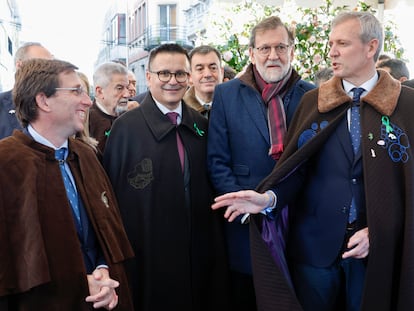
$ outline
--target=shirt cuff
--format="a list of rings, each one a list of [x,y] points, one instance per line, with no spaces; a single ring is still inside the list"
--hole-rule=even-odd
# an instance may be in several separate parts
[[[267,205],[261,212],[263,214],[267,216],[271,215],[274,210],[276,206],[277,201],[277,197],[275,193],[272,190],[268,190],[264,193],[268,194],[269,198],[269,201]]]

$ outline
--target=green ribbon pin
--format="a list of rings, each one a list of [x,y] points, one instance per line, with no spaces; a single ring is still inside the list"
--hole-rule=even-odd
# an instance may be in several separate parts
[[[382,123],[385,127],[386,128],[386,132],[389,133],[393,132],[393,129],[391,125],[390,126],[390,121],[388,116],[382,116],[382,120],[381,118]]]
[[[205,131],[199,129],[196,123],[194,123],[193,126],[196,132],[200,137],[204,136],[205,132]]]

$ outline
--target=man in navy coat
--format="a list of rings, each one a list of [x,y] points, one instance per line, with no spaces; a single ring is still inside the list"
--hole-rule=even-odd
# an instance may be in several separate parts
[[[291,65],[294,51],[294,36],[278,17],[269,17],[260,22],[252,30],[249,50],[251,63],[239,78],[216,86],[210,118],[208,142],[208,166],[210,177],[217,193],[222,194],[247,189],[254,189],[272,170],[283,149],[283,136],[300,100],[305,92],[315,87],[302,80]],[[232,310],[256,310],[256,305],[251,270],[249,239],[249,228],[239,219],[235,222],[226,224],[225,229],[231,274],[232,300]]]
[[[11,135],[14,129],[22,129],[22,128],[15,114],[15,106],[12,100],[12,90],[0,93],[0,139],[7,137]],[[19,69],[23,61],[34,58],[51,59],[53,58],[52,54],[45,48],[39,43],[35,42],[28,42],[23,45],[16,51],[15,58],[15,64],[16,70]]]

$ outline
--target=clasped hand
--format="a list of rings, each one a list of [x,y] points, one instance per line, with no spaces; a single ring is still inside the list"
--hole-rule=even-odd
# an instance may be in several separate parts
[[[90,295],[86,297],[85,301],[93,303],[93,307],[97,309],[100,308],[104,308],[108,310],[112,310],[117,306],[118,302],[118,296],[115,290],[119,285],[120,283],[110,278],[108,270],[104,268],[94,269],[93,274],[87,275],[88,282]]]

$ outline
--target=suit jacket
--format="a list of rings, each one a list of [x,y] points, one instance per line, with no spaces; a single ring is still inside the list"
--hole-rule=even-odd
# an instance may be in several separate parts
[[[0,139],[7,137],[12,135],[14,129],[22,129],[22,127],[18,120],[16,116],[15,110],[15,106],[13,102],[12,95],[12,90],[6,92],[0,93]]]
[[[219,225],[222,217],[211,210],[212,192],[206,169],[207,120],[183,102],[182,109],[182,123],[177,127],[159,110],[150,93],[139,107],[123,114],[114,122],[105,151],[103,161],[116,193],[126,230],[137,258],[129,270],[137,310],[181,310],[185,311],[216,310],[225,310],[226,293],[224,288],[226,276],[224,247]],[[176,134],[178,130],[186,151],[186,169],[183,175],[176,145]],[[190,174],[188,183],[185,175]]]
[[[351,202],[354,197],[358,213],[356,230],[366,227],[365,204],[363,192],[363,183],[361,149],[355,156],[353,151],[346,116],[344,116],[333,133],[321,148],[297,173],[301,175],[300,179],[293,174],[284,181],[284,185],[275,190],[278,200],[278,205],[284,206],[289,201],[289,207],[290,228],[288,238],[288,260],[318,267],[330,267],[344,250],[345,236]],[[292,179],[301,181],[292,183]]]
[[[414,289],[414,270],[409,268],[414,260],[414,247],[411,240],[411,233],[414,229],[414,218],[412,214],[414,199],[412,187],[414,180],[414,154],[410,142],[414,136],[414,126],[412,119],[414,108],[412,104],[413,90],[400,84],[384,71],[378,70],[380,77],[375,87],[362,100],[360,108],[361,122],[361,157],[363,169],[365,205],[369,233],[370,245],[361,310],[365,311],[374,310],[412,310],[414,306],[414,297],[410,294]],[[288,132],[288,143],[286,149],[272,173],[256,189],[262,191],[272,188],[280,189],[291,174],[303,165],[307,165],[321,149],[333,139],[351,104],[351,98],[344,92],[340,78],[333,78],[318,89],[310,92],[305,95]],[[302,310],[289,283],[289,276],[271,254],[269,246],[264,241],[261,235],[264,223],[261,215],[255,215],[251,222],[252,258],[254,269],[254,279],[258,305],[261,310]],[[291,199],[283,198],[285,190],[278,190],[282,201],[277,216],[277,229],[281,228],[285,202],[290,210]],[[329,227],[329,221],[320,224]],[[317,189],[320,193],[326,189]],[[345,148],[338,144],[337,148]],[[294,204],[293,208],[301,208]],[[326,246],[322,244],[318,250]],[[279,256],[285,255],[280,251]],[[296,246],[287,245],[288,248]]]
[[[215,88],[214,97],[209,122],[208,153],[208,166],[210,177],[218,194],[222,194],[245,189],[255,189],[259,182],[271,172],[276,162],[269,155],[270,141],[265,104],[254,80],[252,65],[250,65],[245,74],[238,79],[234,79],[219,85]],[[248,231],[248,227],[235,222],[226,224],[226,235],[230,259],[230,268],[236,271],[251,274],[250,253]],[[315,86],[300,79],[288,90],[283,100],[286,116],[288,126],[303,94]]]
[[[12,136],[0,141],[0,229],[0,303],[7,301],[11,310],[92,310],[92,305],[83,300],[89,295],[86,269],[70,206],[60,171],[59,165],[54,156],[54,150],[36,142],[21,131],[15,131]],[[133,257],[133,253],[122,225],[115,197],[108,178],[91,148],[81,141],[69,139],[70,152],[67,159],[91,225],[109,268],[110,276],[121,284],[117,291],[119,298],[119,310],[133,310],[126,274],[123,265],[126,259]]]

